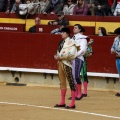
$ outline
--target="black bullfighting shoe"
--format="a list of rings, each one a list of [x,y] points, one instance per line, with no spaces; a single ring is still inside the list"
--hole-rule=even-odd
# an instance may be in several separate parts
[[[57,104],[53,107],[65,107],[67,105],[65,104],[61,105]]]
[[[87,97],[87,94],[83,94],[82,93],[83,97]]]
[[[120,93],[116,93],[115,96],[120,97]]]
[[[76,108],[75,104],[74,106],[66,106],[65,109],[75,109]]]
[[[77,98],[76,96],[75,100],[81,100],[83,97],[83,93],[80,98]]]

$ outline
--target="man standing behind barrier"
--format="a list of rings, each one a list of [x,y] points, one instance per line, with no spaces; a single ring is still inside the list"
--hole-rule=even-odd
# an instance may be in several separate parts
[[[29,28],[29,32],[32,33],[36,33],[36,26],[39,25],[40,25],[40,19],[41,18],[37,17],[35,19],[35,25]]]
[[[48,25],[66,25],[64,26],[69,25],[69,23],[68,19],[64,17],[64,12],[63,11],[59,11],[57,15],[58,17],[58,19],[54,21],[50,21],[49,20]]]
[[[80,33],[83,28],[80,24],[75,24],[74,27],[73,31],[74,33],[73,39],[80,45],[80,49],[77,54],[77,56],[75,60],[73,60],[72,65],[72,72],[74,80],[74,81],[76,84],[76,93],[75,97],[76,95],[76,100],[79,100],[83,98],[81,84],[80,72],[82,68],[84,59],[84,56],[83,55],[85,54],[87,47],[87,38],[86,40],[87,36],[85,36]],[[69,99],[71,99],[70,97]]]
[[[118,71],[119,77],[119,82],[120,80],[120,28],[118,28],[113,32],[118,35],[114,40],[113,44],[111,48],[111,52],[112,54],[115,53],[116,55],[116,66]],[[117,95],[115,96],[119,96],[120,98],[120,92],[115,94]]]
[[[61,99],[60,103],[55,105],[54,107],[65,107],[66,109],[75,108],[75,90],[76,90],[72,74],[72,69],[71,60],[67,59],[69,58],[67,57],[64,58],[64,53],[68,53],[66,54],[69,55],[69,51],[65,51],[65,48],[69,48],[69,46],[74,45],[74,41],[71,39],[70,39],[69,35],[70,37],[70,29],[68,28],[62,28],[61,32],[62,32],[61,34],[63,39],[64,40],[60,41],[59,46],[57,52],[57,53],[58,54],[54,55],[54,59],[57,60],[58,60],[58,71],[60,82],[61,95]],[[65,98],[67,87],[66,80],[68,80],[71,91],[72,100],[71,101],[70,105],[68,106],[65,105]],[[77,51],[76,52],[77,54]],[[74,55],[75,57],[75,54]]]

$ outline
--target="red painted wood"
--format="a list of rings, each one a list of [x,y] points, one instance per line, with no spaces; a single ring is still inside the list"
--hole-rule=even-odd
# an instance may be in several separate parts
[[[59,26],[54,25],[56,26],[52,25],[40,25],[36,27],[36,31],[39,33],[49,33],[54,29],[59,28]],[[94,35],[95,33],[95,27],[82,26],[85,28],[85,33],[83,34],[88,35]],[[71,34],[73,34],[73,26],[68,26],[70,29],[71,30]],[[42,30],[44,31],[41,31]]]
[[[118,16],[119,17],[111,16],[85,16],[71,15],[65,15],[68,19],[70,21],[89,21],[104,22],[120,22],[120,17]],[[52,15],[48,14],[46,15],[40,14],[36,14],[31,16],[27,19],[33,19],[38,16],[43,20],[53,20],[57,19],[57,15]],[[0,12],[0,18],[20,18],[17,14],[13,13],[13,14],[6,15],[4,12]]]
[[[0,31],[5,31],[18,32],[25,32],[25,24],[15,24],[11,23],[13,24],[7,23],[0,23]]]
[[[61,36],[59,35],[54,35],[46,34],[40,33],[42,34],[37,33],[33,34],[29,33],[5,32],[0,32],[0,37],[1,35],[0,42],[0,66],[9,67],[31,68],[50,69],[57,69],[57,63],[53,58],[53,56],[56,52],[58,45],[59,41],[61,40]],[[110,50],[115,36],[100,37],[96,36],[89,36],[94,39],[93,49],[94,51],[94,55],[88,59],[88,71],[91,72],[111,73],[117,73],[116,67],[115,64],[115,55],[111,55]]]

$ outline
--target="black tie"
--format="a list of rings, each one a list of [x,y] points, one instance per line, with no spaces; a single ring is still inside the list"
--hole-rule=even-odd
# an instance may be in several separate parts
[[[75,36],[73,36],[72,39],[75,40]]]
[[[58,49],[59,53],[63,47],[63,46],[65,42],[65,40],[64,40],[62,41],[61,42],[59,46]]]

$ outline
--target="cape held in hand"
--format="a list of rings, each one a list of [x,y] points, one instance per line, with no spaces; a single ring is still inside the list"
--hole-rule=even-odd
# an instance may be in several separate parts
[[[67,38],[65,41],[64,45],[60,53],[56,53],[60,56],[61,59],[71,60],[75,59],[76,55],[77,55],[77,51],[80,50],[80,47],[73,39]]]

